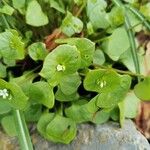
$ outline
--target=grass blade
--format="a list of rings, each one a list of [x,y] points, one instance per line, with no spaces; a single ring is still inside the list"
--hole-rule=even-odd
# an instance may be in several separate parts
[[[18,139],[20,144],[21,150],[33,150],[32,141],[31,143],[30,137],[27,126],[26,125],[25,119],[23,114],[22,112],[18,110],[14,110],[13,113],[13,117],[14,115],[16,129],[18,137]]]
[[[132,28],[130,21],[126,13],[125,15],[125,26],[128,36],[131,48],[131,51],[134,64],[136,73],[139,74],[140,74],[140,67],[137,53],[136,49],[137,51],[136,47],[135,38]],[[126,8],[122,3],[120,0],[113,0],[113,1],[115,4],[116,5],[119,7],[123,8],[125,10]],[[140,77],[138,77],[138,81],[140,81]]]
[[[135,8],[129,5],[130,6],[126,6],[129,10],[137,16],[141,21],[142,23],[143,21],[143,23],[148,30],[150,31],[150,25],[149,21],[147,21],[145,17]]]

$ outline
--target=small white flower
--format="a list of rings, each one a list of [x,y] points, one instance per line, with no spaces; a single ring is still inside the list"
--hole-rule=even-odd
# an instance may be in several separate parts
[[[3,99],[5,99],[9,96],[8,91],[7,89],[2,89],[4,90],[0,90],[0,97],[1,95]]]
[[[59,71],[65,71],[65,66],[58,64],[56,68],[58,72]]]
[[[104,85],[103,80],[100,84],[100,86],[102,89]]]
[[[106,81],[101,81],[100,86],[102,89],[105,85],[106,87]]]

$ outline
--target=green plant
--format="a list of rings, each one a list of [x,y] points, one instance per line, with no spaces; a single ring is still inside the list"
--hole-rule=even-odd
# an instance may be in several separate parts
[[[71,142],[76,135],[77,129],[76,125],[85,122],[91,122],[97,124],[103,123],[111,119],[115,121],[119,121],[122,127],[125,118],[135,118],[140,100],[150,101],[150,78],[148,74],[150,67],[149,57],[144,50],[144,47],[137,42],[135,34],[141,31],[148,32],[150,29],[150,18],[147,12],[150,8],[148,2],[141,4],[137,1],[126,0],[122,2],[119,0],[114,0],[107,2],[104,0],[40,0],[2,0],[0,7],[0,103],[0,118],[1,124],[6,133],[12,136],[18,136],[22,150],[32,150],[33,148],[26,123],[32,122],[37,123],[37,128],[40,134],[45,138],[54,142],[59,142],[67,144]],[[148,64],[144,67],[144,61]],[[136,11],[138,7],[140,11]]]

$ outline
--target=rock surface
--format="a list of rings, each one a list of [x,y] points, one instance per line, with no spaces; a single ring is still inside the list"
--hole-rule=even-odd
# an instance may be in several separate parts
[[[121,129],[118,124],[119,123],[112,122],[108,122],[104,124],[96,126],[95,126],[88,124],[84,124],[79,126],[78,136],[76,138],[71,144],[67,145],[59,144],[55,144],[51,142],[49,142],[40,137],[37,132],[34,131],[32,134],[32,139],[34,144],[35,150],[150,150],[150,146],[148,142],[144,136],[141,133],[137,131],[132,121],[128,120],[126,120],[123,128]],[[0,150],[19,150],[17,143],[15,138],[10,138],[2,133],[0,133]]]

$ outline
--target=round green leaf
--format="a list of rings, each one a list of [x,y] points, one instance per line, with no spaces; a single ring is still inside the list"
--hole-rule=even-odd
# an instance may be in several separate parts
[[[44,59],[48,53],[48,51],[46,49],[45,44],[41,42],[39,42],[31,44],[28,48],[29,55],[32,59],[36,61],[39,60],[44,60]]]
[[[16,60],[20,60],[24,59],[25,55],[24,44],[21,40],[21,39],[18,34],[17,31],[13,30],[6,30],[6,32],[4,32],[0,33],[0,55],[3,57],[4,63],[8,65],[9,66],[14,66]]]
[[[3,114],[5,114],[11,111],[11,106],[8,102],[4,101],[0,101],[0,115]]]
[[[25,0],[20,0],[22,1],[18,0],[12,0],[12,1],[14,8],[19,9],[24,7],[25,5]]]
[[[100,65],[104,64],[105,60],[105,57],[103,52],[101,51],[103,50],[97,49],[94,53],[93,63],[96,64]]]
[[[120,7],[113,7],[110,13],[109,14],[109,21],[112,27],[115,27],[119,26],[123,24],[125,20],[125,19],[124,15],[125,17],[123,9]]]
[[[27,122],[37,122],[39,119],[42,113],[42,105],[37,104],[35,105],[31,105],[24,111],[25,119]]]
[[[116,108],[115,106],[111,112],[110,111],[110,116],[113,121],[118,121],[119,119],[119,107],[117,105]]]
[[[117,79],[118,78],[118,81],[113,83],[115,85],[111,85],[111,81],[110,83],[110,87],[106,90],[104,89],[99,95],[97,102],[97,106],[104,108],[110,108],[115,106],[124,99],[130,87],[131,83],[131,77],[127,75],[123,75],[119,77],[119,79],[117,76],[120,76],[116,74]],[[110,78],[111,80],[111,76],[110,74]],[[119,84],[118,82],[119,80]],[[112,79],[113,81],[113,78]]]
[[[42,114],[42,115],[39,120],[37,124],[37,129],[41,135],[47,139],[49,139],[47,135],[46,128],[50,121],[51,122],[52,121],[55,115],[54,113],[46,113]]]
[[[97,97],[96,95],[94,98],[89,101],[89,102],[85,100],[81,100],[77,101],[70,106],[69,108],[65,109],[65,112],[67,116],[73,120],[78,123],[89,121],[92,121],[94,116],[95,116],[96,111],[99,109],[96,105]]]
[[[80,76],[76,73],[74,74],[72,74],[64,77],[60,83],[60,88],[62,92],[66,95],[70,95],[76,92],[78,88],[81,83],[81,81]]]
[[[11,83],[9,83],[1,79],[0,80],[0,91],[1,89],[0,94],[1,92],[0,97],[0,101],[6,101],[13,107],[17,109],[24,109],[26,106],[28,101],[28,97],[24,94],[22,90],[17,84],[13,83],[9,82]]]
[[[63,102],[75,101],[76,100],[79,98],[79,94],[76,92],[73,93],[69,95],[64,94],[59,87],[57,91],[55,94],[56,101],[57,100]]]
[[[9,5],[6,3],[4,6],[2,5],[4,7],[0,8],[0,13],[3,13],[11,16],[14,12],[14,8]]]
[[[125,111],[125,117],[128,118],[135,118],[138,112],[138,108],[140,101],[135,95],[134,92],[129,92],[125,98],[124,102],[125,104],[125,109],[124,107]]]
[[[5,116],[3,119],[2,117],[1,124],[5,132],[10,136],[17,136],[17,133],[15,125],[14,119],[12,115],[8,115],[10,116]]]
[[[144,79],[145,80],[137,84],[134,88],[134,92],[137,97],[142,100],[146,101],[150,101],[150,77],[147,77]]]
[[[120,58],[121,54],[122,54],[130,48],[130,45],[128,37],[126,30],[122,27],[115,29],[112,34],[108,39],[109,40],[107,40],[103,42],[103,49],[106,54],[113,60],[116,61]]]
[[[98,70],[93,70],[88,72],[84,80],[84,88],[89,91],[93,91],[101,93],[108,91],[106,92],[111,92],[113,89],[119,85],[120,79],[119,75],[115,72],[111,70],[97,69]]]
[[[52,80],[52,85],[55,81],[57,85],[61,79],[66,75],[72,74],[76,72],[79,67],[80,59],[80,54],[76,47],[74,46],[67,45],[65,44],[66,45],[61,45],[57,47],[57,48],[52,51],[54,52],[49,53],[45,59],[43,67],[40,73],[41,76],[49,80],[50,85]]]
[[[105,0],[88,0],[87,3],[87,16],[89,17],[90,21],[95,29],[101,28],[106,29],[109,25],[109,23],[107,19],[107,14],[105,8],[106,10],[107,4]]]
[[[71,36],[76,33],[80,33],[81,32],[83,28],[83,24],[81,20],[78,18],[74,16],[69,12],[67,12],[67,14],[63,21],[62,22],[61,29],[63,33],[70,37]]]
[[[54,96],[53,89],[48,83],[43,81],[38,81],[40,82],[37,82],[29,84],[25,87],[27,89],[24,89],[29,98],[29,101],[33,104],[42,104],[47,107],[50,108],[52,108],[54,105]]]
[[[140,7],[140,10],[145,17],[150,21],[150,2],[149,2],[144,5]]]
[[[59,142],[67,144],[69,143],[75,138],[77,130],[75,122],[69,118],[64,117],[59,115],[56,115],[54,119],[48,124],[46,128],[46,133],[47,131],[48,136],[50,136],[52,141],[56,142],[56,139],[58,143]],[[54,137],[54,141],[53,139]]]
[[[65,113],[67,117],[71,118],[73,120],[77,123],[79,123],[87,121],[83,116],[83,114],[81,112],[82,106],[83,106],[88,102],[85,100],[81,100],[77,101],[76,103],[74,103],[69,107],[65,109]]]
[[[82,68],[87,67],[92,64],[94,52],[95,50],[95,44],[91,41],[89,39],[83,38],[71,38],[67,39],[60,39],[55,42],[61,43],[65,43],[76,46],[78,50],[79,51],[80,51],[81,58],[81,62],[80,67]]]
[[[5,78],[7,74],[6,69],[7,67],[1,63],[0,64],[0,78]]]
[[[50,7],[51,7],[64,14],[65,12],[64,6],[63,3],[58,0],[50,0],[49,3],[50,3]]]
[[[101,110],[95,113],[94,117],[92,118],[92,122],[96,124],[101,124],[107,122],[110,116],[110,112],[104,109]]]
[[[31,0],[28,4],[26,14],[26,23],[33,26],[38,26],[36,27],[41,26],[48,24],[48,17],[44,14],[40,5],[36,0]]]

